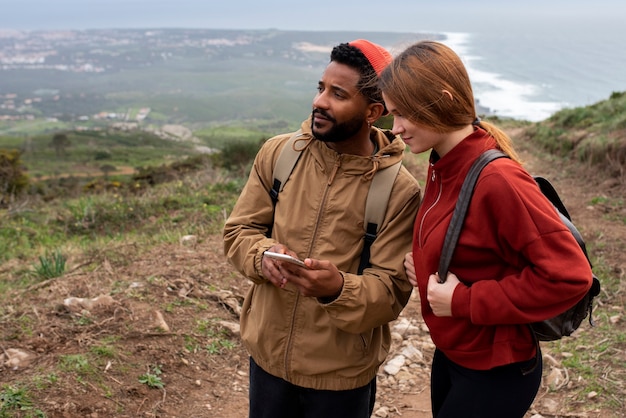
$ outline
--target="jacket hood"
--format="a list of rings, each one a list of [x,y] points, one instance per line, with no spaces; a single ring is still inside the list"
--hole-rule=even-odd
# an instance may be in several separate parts
[[[301,124],[301,137],[296,142],[295,146],[298,148],[305,148],[309,147],[317,158],[325,159],[330,158],[334,160],[341,160],[341,164],[346,174],[361,175],[367,172],[367,178],[374,175],[377,171],[391,166],[402,159],[406,146],[400,137],[393,135],[390,130],[380,128],[373,126],[370,129],[370,138],[377,146],[378,150],[374,155],[368,156],[360,156],[348,154],[340,154],[330,148],[322,141],[317,140],[312,134],[311,125],[311,116]]]

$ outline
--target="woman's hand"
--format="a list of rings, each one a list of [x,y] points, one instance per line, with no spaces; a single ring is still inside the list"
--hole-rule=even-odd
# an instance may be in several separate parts
[[[430,274],[427,289],[427,300],[435,316],[442,317],[448,317],[452,316],[451,307],[452,299],[455,288],[460,282],[457,277],[457,276],[452,273],[448,273],[447,279],[444,283],[440,283],[438,274]]]

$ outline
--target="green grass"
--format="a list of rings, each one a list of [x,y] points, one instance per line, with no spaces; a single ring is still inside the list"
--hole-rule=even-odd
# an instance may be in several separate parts
[[[16,416],[25,417],[45,417],[45,414],[40,410],[34,407],[27,389],[23,387],[7,386],[3,386],[0,392],[0,418],[7,418]]]
[[[49,279],[59,277],[63,275],[65,271],[66,257],[58,250],[44,256],[39,256],[39,264],[34,265],[35,272],[38,277],[42,279]]]
[[[64,200],[54,200],[44,205],[32,202],[16,212],[0,211],[0,247],[5,249],[0,255],[0,263],[9,259],[38,256],[48,248],[79,248],[105,246],[112,242],[122,243],[130,240],[142,242],[175,242],[183,235],[194,234],[203,235],[219,232],[226,213],[230,212],[242,185],[241,181],[212,182],[214,173],[207,171],[181,180],[152,187],[139,194],[127,192],[106,192],[98,194],[89,194]],[[41,256],[37,274],[42,278],[60,273],[63,268],[60,256]]]
[[[52,138],[55,133],[64,132],[61,128],[48,134],[41,134],[24,138],[13,136],[0,136],[0,149],[23,149],[21,159],[31,179],[35,180],[51,176],[71,176],[86,175],[95,176],[102,175],[100,168],[104,163],[117,167],[129,167],[133,169],[149,166],[157,166],[167,162],[172,162],[197,153],[192,142],[174,141],[160,138],[154,134],[142,131],[135,131],[125,132],[112,130],[68,131],[66,134],[70,144],[63,153],[58,154],[52,146]],[[108,158],[103,159],[104,154]]]
[[[72,354],[70,355],[65,355],[60,357],[59,362],[59,366],[62,371],[70,373],[74,373],[78,375],[83,377],[93,375],[97,372],[96,371],[86,355],[80,354]]]
[[[601,101],[590,106],[564,109],[556,113],[544,121],[534,124],[527,129],[526,135],[535,143],[552,153],[562,156],[570,156],[578,161],[594,166],[607,171],[614,176],[622,176],[626,165],[626,143],[623,139],[626,128],[626,91],[624,92],[615,92],[606,100]]]
[[[622,327],[618,328],[614,326],[611,319],[620,311],[614,311],[614,305],[619,298],[620,286],[620,279],[601,257],[592,259],[594,273],[599,277],[602,288],[601,293],[594,302],[593,318],[595,326],[591,326],[586,318],[573,337],[565,337],[556,341],[541,343],[548,352],[558,354],[571,382],[579,387],[576,392],[576,401],[587,402],[589,393],[596,392],[604,406],[614,410],[620,407],[619,400],[613,399],[623,388],[621,383],[626,376],[624,372],[623,353],[626,348],[626,333]],[[596,253],[593,239],[587,241],[590,254]],[[598,370],[599,359],[603,362],[604,366],[602,370]],[[590,403],[590,408],[598,404]]]

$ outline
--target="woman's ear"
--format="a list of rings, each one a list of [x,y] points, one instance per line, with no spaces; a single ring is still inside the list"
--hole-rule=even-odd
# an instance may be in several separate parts
[[[447,95],[450,99],[450,100],[454,101],[454,99],[451,93],[447,90],[443,89],[442,92],[443,94]]]

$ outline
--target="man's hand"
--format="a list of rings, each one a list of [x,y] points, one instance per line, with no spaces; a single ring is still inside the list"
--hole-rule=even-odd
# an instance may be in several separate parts
[[[417,285],[416,273],[415,270],[414,261],[413,257],[412,252],[409,252],[405,254],[405,256],[404,265],[406,274],[408,279],[412,286],[416,287]]]
[[[308,268],[301,267],[288,263],[281,263],[279,270],[283,277],[295,286],[303,296],[321,298],[336,298],[341,293],[343,286],[343,277],[334,264],[327,260],[319,260],[307,258],[304,261]]]
[[[287,264],[280,261],[267,257],[263,256],[262,261],[262,273],[265,278],[275,286],[281,288],[285,288],[286,280],[279,268],[283,264]],[[282,254],[288,254],[297,257],[297,256],[293,251],[289,251],[283,244],[277,244],[268,249],[270,251]]]
[[[262,262],[262,270],[263,276],[275,286],[280,288],[284,288],[287,282],[292,283],[303,296],[322,298],[335,298],[340,294],[343,287],[343,278],[336,266],[329,261],[312,259],[308,258],[304,260],[307,267],[302,267],[295,264],[270,258],[271,257],[263,257]],[[297,254],[281,244],[277,244],[267,250],[283,254],[288,254],[297,258]]]

